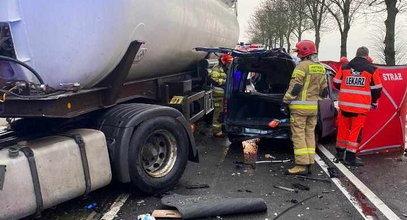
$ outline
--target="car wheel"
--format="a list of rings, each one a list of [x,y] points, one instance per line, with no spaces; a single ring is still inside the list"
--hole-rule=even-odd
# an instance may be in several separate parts
[[[132,184],[142,192],[150,194],[164,192],[175,186],[182,175],[185,169],[188,160],[189,142],[183,126],[175,119],[169,117],[163,116],[148,120],[140,124],[135,130],[131,139],[129,150],[129,170]]]

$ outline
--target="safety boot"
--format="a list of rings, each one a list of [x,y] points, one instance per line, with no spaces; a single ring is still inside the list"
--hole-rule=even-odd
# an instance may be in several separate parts
[[[309,170],[307,165],[297,165],[293,167],[294,168],[289,169],[284,173],[287,175],[303,175],[305,176],[309,174]]]
[[[343,163],[344,165],[353,166],[364,166],[364,164],[362,160],[360,158],[356,157],[356,153],[352,152],[350,152],[346,151]]]
[[[334,161],[335,163],[342,162],[344,159],[345,154],[345,150],[343,149],[336,148],[336,153]]]
[[[312,174],[312,164],[309,164],[308,166],[307,164],[308,174]]]

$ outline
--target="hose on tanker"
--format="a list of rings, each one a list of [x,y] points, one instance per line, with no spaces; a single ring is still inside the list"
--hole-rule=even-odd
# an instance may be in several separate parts
[[[0,93],[4,93],[3,94],[2,100],[0,96],[0,102],[4,102],[5,100],[4,94],[15,96],[21,98],[35,99],[40,98],[44,98],[53,96],[61,94],[63,94],[67,91],[61,90],[48,94],[44,95],[22,95],[12,92],[12,89],[8,90],[0,89]]]
[[[44,84],[44,82],[42,78],[33,68],[26,64],[16,59],[10,57],[2,56],[0,54],[0,61],[7,61],[11,62],[16,63],[24,67],[30,71],[38,80],[41,83],[39,84]]]

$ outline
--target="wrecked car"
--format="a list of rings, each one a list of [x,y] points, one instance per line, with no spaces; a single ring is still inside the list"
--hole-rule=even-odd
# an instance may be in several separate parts
[[[231,143],[253,138],[279,138],[286,139],[290,138],[290,133],[289,116],[281,112],[280,109],[284,95],[288,87],[295,64],[294,59],[282,49],[263,50],[248,52],[243,52],[222,48],[200,48],[201,51],[220,53],[229,53],[234,57],[234,61],[229,67],[226,83],[223,118],[224,116],[224,131],[228,136]],[[320,137],[325,137],[332,134],[336,131],[335,120],[337,114],[334,104],[336,95],[332,89],[331,81],[335,73],[329,66],[326,66],[327,74],[326,73],[329,91],[328,95],[319,101],[318,122],[316,129],[316,134]],[[276,126],[270,126],[270,122],[278,120],[280,123]]]

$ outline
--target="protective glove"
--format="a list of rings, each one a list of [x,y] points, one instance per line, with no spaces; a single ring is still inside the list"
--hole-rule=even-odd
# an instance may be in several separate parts
[[[288,115],[289,113],[289,111],[288,104],[284,103],[282,103],[280,107],[280,111],[285,115]]]
[[[378,103],[372,103],[371,106],[372,109],[374,110],[378,109]]]

